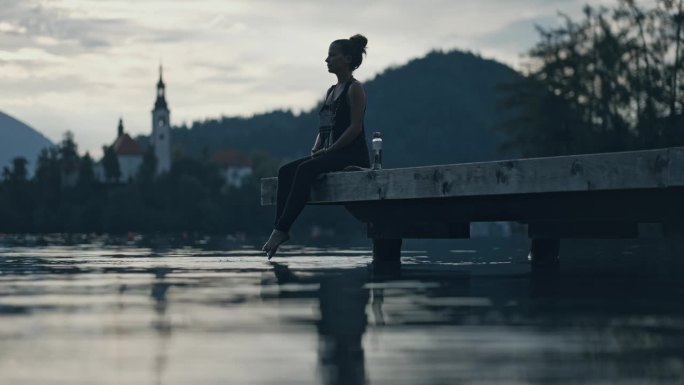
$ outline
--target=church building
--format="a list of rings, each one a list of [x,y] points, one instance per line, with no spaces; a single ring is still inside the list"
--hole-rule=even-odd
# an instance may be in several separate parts
[[[152,113],[152,129],[151,140],[157,160],[157,174],[164,173],[170,171],[171,165],[171,145],[170,114],[165,97],[165,85],[162,78],[162,68],[160,65],[159,72],[159,80],[157,84],[157,94],[156,99]]]
[[[120,181],[128,181],[135,178],[142,163],[144,154],[144,150],[138,145],[136,141],[131,138],[130,135],[124,132],[123,121],[120,118],[117,131],[118,133],[116,141],[111,145],[118,160],[121,178]]]
[[[165,97],[165,86],[162,76],[162,67],[159,66],[159,79],[157,83],[156,98],[152,112],[152,131],[150,137],[150,143],[153,147],[157,162],[157,175],[171,170],[171,161],[170,112]],[[111,146],[117,158],[120,172],[119,181],[127,182],[135,178],[143,161],[145,150],[124,131],[123,120],[119,119],[116,139]],[[104,181],[106,177],[102,161],[95,165],[95,174],[98,179]]]

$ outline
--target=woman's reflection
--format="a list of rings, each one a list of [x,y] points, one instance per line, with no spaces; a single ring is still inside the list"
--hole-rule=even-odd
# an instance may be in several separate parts
[[[326,272],[305,278],[297,276],[284,264],[272,262],[276,278],[279,285],[295,283],[319,283],[318,296],[320,317],[317,323],[319,338],[318,362],[322,383],[327,384],[347,384],[358,385],[367,383],[365,365],[365,359],[362,338],[366,330],[367,322],[366,307],[369,300],[369,291],[364,288],[368,275],[368,269],[364,267],[350,270],[339,270]]]

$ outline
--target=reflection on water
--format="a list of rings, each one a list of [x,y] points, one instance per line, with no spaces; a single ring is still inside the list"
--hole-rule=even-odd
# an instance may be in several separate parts
[[[0,246],[0,384],[551,384],[681,384],[684,377],[684,291],[682,247],[674,244],[610,242],[564,244],[563,262],[559,275],[532,275],[526,262],[525,242],[475,240],[467,242],[444,242],[427,252],[420,243],[404,254],[404,264],[399,271],[372,266],[369,249],[320,249],[292,246],[284,248],[282,256],[269,263],[259,251],[246,247],[226,251],[192,247],[156,249],[99,243],[52,246]]]

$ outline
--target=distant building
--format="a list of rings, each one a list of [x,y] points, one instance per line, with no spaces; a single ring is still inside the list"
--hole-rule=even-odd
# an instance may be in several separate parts
[[[157,94],[156,99],[152,113],[152,126],[151,143],[154,147],[154,151],[157,159],[157,174],[168,172],[171,167],[171,145],[170,114],[165,97],[165,85],[162,78],[162,68],[160,65],[159,72],[159,80],[157,84]]]
[[[125,133],[122,119],[120,117],[117,129],[117,137],[111,146],[117,156],[120,172],[120,181],[128,181],[135,178],[143,161],[144,151],[135,140],[131,138],[129,134]],[[101,181],[105,181],[106,177],[101,160],[96,164],[94,169],[96,178]]]
[[[253,170],[251,160],[239,151],[234,149],[224,149],[218,151],[211,156],[210,162],[218,166],[227,185],[238,188],[242,187],[245,178],[252,174]]]
[[[154,146],[154,151],[157,161],[157,174],[168,172],[171,167],[170,118],[170,114],[165,97],[165,85],[162,78],[162,68],[160,65],[159,72],[159,80],[157,84],[156,100],[152,112],[152,131],[150,139],[151,146]],[[135,178],[143,161],[145,151],[137,142],[124,132],[122,119],[120,118],[116,140],[111,146],[116,154],[121,174],[119,181],[126,181]],[[106,178],[102,161],[100,161],[94,167],[95,175],[98,180],[105,182]]]
[[[118,132],[117,138],[112,145],[114,151],[118,158],[122,181],[126,181],[135,178],[143,161],[144,151],[128,134],[124,132],[123,122],[120,118],[117,132]]]

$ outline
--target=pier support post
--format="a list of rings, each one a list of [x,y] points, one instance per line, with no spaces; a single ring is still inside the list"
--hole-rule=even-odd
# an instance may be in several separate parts
[[[402,239],[373,238],[373,262],[379,264],[400,264],[401,252]]]
[[[531,241],[529,257],[533,271],[557,271],[559,267],[560,240],[552,238],[533,238]]]

